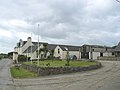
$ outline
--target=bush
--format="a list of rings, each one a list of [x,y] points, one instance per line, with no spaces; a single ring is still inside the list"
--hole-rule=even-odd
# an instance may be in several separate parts
[[[0,61],[2,58],[3,57],[0,57]]]
[[[18,57],[18,62],[26,62],[28,58],[29,61],[29,58],[26,57],[28,56],[20,55]]]

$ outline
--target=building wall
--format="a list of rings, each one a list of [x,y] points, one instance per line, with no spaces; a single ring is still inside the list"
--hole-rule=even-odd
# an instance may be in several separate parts
[[[57,57],[62,57],[60,59],[64,58],[65,56],[65,52],[58,46],[57,46],[54,51],[54,56]],[[58,50],[59,48],[59,52],[58,54]]]
[[[98,56],[100,56],[100,52],[92,52],[93,56],[93,60],[97,59]]]
[[[94,59],[94,60],[98,58],[96,57],[100,57],[100,53],[103,53],[103,56],[112,56],[112,48],[106,47],[101,47],[103,46],[99,47],[95,47],[87,45],[88,46],[82,46],[81,48],[81,52],[89,52],[89,59]]]
[[[89,52],[89,56],[90,58],[88,59],[91,59],[91,57],[92,56],[92,59],[94,60],[98,58],[99,56],[100,58],[100,53],[102,52],[94,52],[93,51],[91,56],[91,53],[91,52]],[[112,53],[110,52],[103,52],[103,56],[112,56]]]
[[[113,52],[106,52],[102,55],[105,56],[113,56],[112,53]]]
[[[92,48],[92,51],[99,52],[111,52],[112,49],[108,48],[107,49],[105,48]],[[93,49],[94,49],[94,50],[93,51]]]
[[[79,56],[81,56],[79,51],[69,51],[69,55],[75,55],[77,58],[78,59],[82,58]]]
[[[37,55],[36,51],[32,53],[32,59],[37,59]]]
[[[31,39],[28,38],[26,43],[22,48],[21,53],[23,53],[29,46],[33,45]]]
[[[17,61],[15,62],[18,63],[18,54],[14,53],[13,54],[13,62]]]
[[[67,51],[63,51],[58,45],[55,49],[54,54],[55,57],[61,57],[59,58],[64,60],[67,59]],[[78,51],[69,51],[69,55],[74,55],[78,58],[76,59],[81,59],[81,53]],[[60,52],[59,54],[58,52],[58,48]]]
[[[65,56],[67,56],[67,52],[65,51],[61,51],[61,52],[60,56],[61,54],[60,59],[66,60],[64,59],[68,58]]]

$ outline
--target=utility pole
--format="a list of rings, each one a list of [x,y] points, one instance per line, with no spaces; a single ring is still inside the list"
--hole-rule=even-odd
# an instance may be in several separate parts
[[[32,32],[31,34],[31,65],[32,63]]]
[[[39,27],[40,25],[38,23],[38,67],[39,65]]]
[[[79,61],[80,59],[80,46],[79,48]]]
[[[27,49],[27,63],[28,61],[28,55],[29,57],[28,53],[28,50],[29,46]]]

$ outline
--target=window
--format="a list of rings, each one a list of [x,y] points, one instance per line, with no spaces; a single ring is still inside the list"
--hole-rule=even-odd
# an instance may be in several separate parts
[[[36,56],[38,59],[38,51],[36,51]]]
[[[108,50],[106,47],[106,52]]]
[[[103,53],[100,53],[100,57],[103,57]]]
[[[60,53],[60,49],[58,49],[58,55]]]
[[[113,53],[112,51],[112,55],[115,55],[114,51]]]

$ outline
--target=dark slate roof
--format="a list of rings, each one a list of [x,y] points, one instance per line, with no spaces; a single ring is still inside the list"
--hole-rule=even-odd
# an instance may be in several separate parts
[[[36,49],[37,51],[38,46],[36,45],[34,46],[32,46],[32,50],[30,45],[23,53],[31,53],[31,49],[33,53]]]
[[[38,42],[31,42],[35,45],[33,46],[32,47],[32,52],[34,52],[38,47]],[[31,53],[31,46],[30,46],[22,53]],[[44,44],[48,44],[44,42],[39,42],[39,45]]]
[[[18,52],[14,52],[12,53],[18,54]]]
[[[20,46],[20,42],[18,42],[16,47],[15,48],[21,47]],[[21,41],[23,42],[22,45],[23,47],[25,45],[27,41]]]
[[[118,46],[113,46],[112,49],[114,49]]]
[[[50,52],[50,50],[54,50],[55,49],[57,45],[53,44],[47,44],[47,48]],[[36,51],[38,49],[38,45],[36,43],[33,47],[32,45],[32,52]],[[30,46],[22,53],[31,53],[31,46]]]
[[[60,47],[63,51],[68,51],[66,50],[71,51],[79,51],[80,47],[81,46],[76,46],[64,45],[59,45]]]
[[[47,44],[49,43],[43,42],[39,42],[39,44]],[[38,42],[31,42],[35,45],[38,45]]]
[[[64,51],[68,51],[66,50],[73,51],[79,51],[80,46],[75,46],[65,45],[51,44],[47,44],[47,49],[50,51],[55,49],[57,47],[55,46],[60,46],[60,48]],[[32,51],[33,53],[36,49],[37,50],[38,47],[36,42],[35,42],[33,47],[32,45]],[[31,46],[30,46],[22,53],[31,53]]]
[[[89,46],[95,48],[108,48],[112,49],[112,47],[107,46],[95,45],[89,45],[85,44],[82,46]]]
[[[119,44],[115,47],[114,51],[120,51],[120,41]]]
[[[21,46],[24,46],[25,45],[27,41],[23,41],[23,45]]]
[[[48,50],[54,50],[55,49],[57,45],[53,44],[48,44],[47,47]]]

